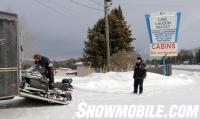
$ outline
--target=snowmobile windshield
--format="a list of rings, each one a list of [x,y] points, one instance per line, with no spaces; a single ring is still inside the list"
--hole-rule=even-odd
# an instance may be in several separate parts
[[[28,68],[28,69],[23,71],[22,73],[22,77],[27,78],[42,78],[43,76],[40,71],[37,65],[33,65],[32,67]]]

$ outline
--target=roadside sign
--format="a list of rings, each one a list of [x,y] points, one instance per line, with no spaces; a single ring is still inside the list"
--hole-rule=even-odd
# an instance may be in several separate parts
[[[180,22],[181,13],[179,12],[157,12],[159,13],[147,14],[146,17],[147,26],[148,30],[150,39],[150,56],[158,56],[162,57],[163,56],[177,56],[178,54],[178,43],[177,45],[178,34]]]

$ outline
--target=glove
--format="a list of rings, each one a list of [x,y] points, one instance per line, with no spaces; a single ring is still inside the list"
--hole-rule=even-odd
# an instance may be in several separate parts
[[[48,67],[51,68],[53,67],[53,63],[49,63]]]

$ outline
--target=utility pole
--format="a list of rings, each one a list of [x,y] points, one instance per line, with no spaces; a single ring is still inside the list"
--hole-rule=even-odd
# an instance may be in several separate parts
[[[109,36],[109,32],[108,17],[108,7],[109,7],[108,3],[112,1],[110,0],[104,0],[104,5],[105,19],[105,29],[106,35],[105,33],[106,37],[106,41],[107,55],[107,70],[109,73],[110,69],[110,45]]]

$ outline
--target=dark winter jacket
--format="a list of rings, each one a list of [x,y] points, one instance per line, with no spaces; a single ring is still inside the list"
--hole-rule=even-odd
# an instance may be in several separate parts
[[[142,62],[138,63],[137,62],[134,69],[134,73],[133,78],[136,79],[142,79],[146,78],[146,65]]]
[[[49,58],[42,56],[40,61],[39,62],[35,62],[35,64],[39,65],[44,68],[46,73],[49,73],[47,72],[53,69],[53,65],[49,59]]]

